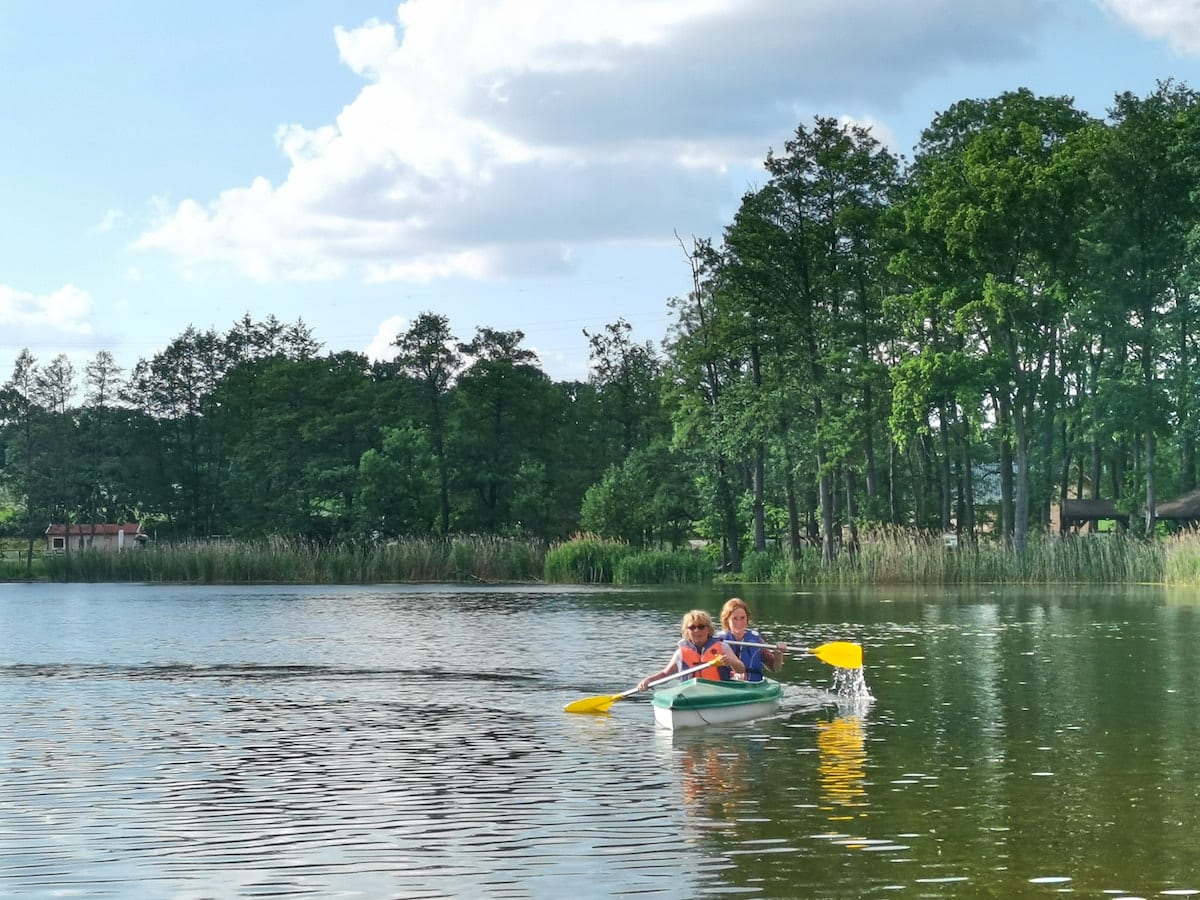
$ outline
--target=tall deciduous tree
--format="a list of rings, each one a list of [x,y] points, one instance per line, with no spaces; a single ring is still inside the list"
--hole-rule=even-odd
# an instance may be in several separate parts
[[[219,532],[223,527],[218,511],[222,474],[222,447],[206,404],[230,366],[225,343],[214,330],[201,332],[191,327],[148,361],[140,360],[134,368],[124,394],[130,403],[155,422],[154,469],[148,474],[147,493],[151,507],[162,511],[184,535],[201,536]]]
[[[1032,466],[1042,458],[1034,452],[1037,425],[1052,430],[1056,415],[1063,323],[1069,298],[1064,281],[1067,266],[1076,259],[1081,210],[1078,171],[1063,162],[1068,138],[1090,122],[1067,98],[1038,98],[1024,88],[987,101],[960,101],[938,117],[921,137],[910,196],[909,226],[933,238],[917,246],[940,245],[953,259],[961,279],[943,289],[953,327],[963,334],[966,351],[977,354],[990,379],[999,422],[1011,422],[1016,487],[1013,511],[1013,545],[1023,550],[1030,522]]]
[[[668,362],[664,381],[666,398],[672,407],[672,448],[684,454],[693,473],[703,513],[697,524],[703,537],[720,542],[722,568],[741,571],[743,531],[738,506],[739,485],[735,473],[739,461],[725,437],[720,420],[723,400],[729,384],[740,377],[745,365],[742,345],[728,333],[738,330],[729,295],[721,276],[720,255],[708,240],[696,240],[691,251],[684,249],[694,283],[688,297],[669,300],[676,316],[668,337]]]
[[[665,442],[661,440],[649,446],[637,448],[620,463],[610,467],[599,482],[589,488],[582,502],[580,524],[586,531],[622,540],[634,546],[658,547],[662,542],[676,548],[686,539],[698,510],[695,485],[682,460]]]
[[[436,461],[438,485],[440,530],[444,534],[450,530],[449,466],[446,442],[447,394],[463,362],[457,339],[452,333],[446,316],[426,312],[420,314],[408,330],[398,335],[392,343],[399,351],[395,361],[402,371],[415,381],[424,397],[431,447]]]
[[[584,329],[584,335],[588,338],[591,375],[589,380],[599,388],[600,403],[606,419],[617,427],[618,442],[607,461],[617,462],[637,447],[643,447],[666,432],[661,409],[661,362],[650,343],[638,344],[631,340],[632,326],[622,318],[614,323],[607,324],[602,332],[591,333]]]
[[[1126,92],[1117,96],[1110,112],[1111,126],[1094,130],[1087,157],[1096,191],[1086,232],[1092,252],[1087,263],[1104,310],[1093,319],[1116,347],[1119,360],[1133,363],[1115,371],[1117,381],[1128,386],[1116,393],[1131,402],[1111,411],[1140,434],[1143,452],[1145,530],[1152,531],[1156,501],[1157,442],[1171,421],[1169,392],[1187,392],[1188,374],[1178,384],[1167,372],[1189,372],[1194,350],[1189,336],[1196,320],[1191,248],[1187,239],[1198,218],[1197,193],[1200,188],[1200,154],[1195,143],[1200,122],[1200,98],[1195,92],[1167,81],[1143,99]],[[1183,428],[1180,434],[1186,438],[1195,428]]]
[[[46,484],[46,493],[50,500],[50,516],[53,521],[69,523],[78,521],[78,511],[82,505],[83,479],[82,471],[84,460],[76,448],[77,423],[72,403],[76,389],[74,366],[65,354],[59,354],[47,365],[37,369],[34,381],[38,405],[46,414],[42,422],[49,451],[43,455],[38,476]]]
[[[118,486],[121,480],[120,460],[135,448],[114,442],[120,434],[121,423],[114,414],[124,372],[109,351],[101,351],[84,367],[85,396],[80,418],[80,430],[83,471],[86,493],[85,520],[91,523],[124,520],[119,498],[124,493]]]
[[[537,365],[533,352],[520,346],[524,338],[523,332],[477,327],[475,338],[458,346],[459,352],[472,361],[458,379],[450,422],[456,466],[456,481],[463,491],[459,513],[462,527],[495,532],[508,527],[520,527],[510,516],[522,474],[537,479],[537,448],[551,443],[554,418],[543,417],[553,394],[549,380]]]
[[[365,534],[396,535],[426,534],[433,531],[438,507],[435,459],[425,430],[408,425],[385,429],[381,449],[370,448],[362,454],[359,467],[358,496],[355,514],[359,529]]]
[[[887,277],[880,222],[898,182],[898,161],[864,128],[817,116],[811,128],[800,126],[780,154],[770,153],[765,166],[771,177],[764,189],[747,195],[726,236],[725,272],[733,303],[742,317],[740,333],[756,404],[741,403],[740,408],[754,410],[758,429],[732,415],[726,419],[741,433],[755,437],[754,462],[756,545],[761,545],[764,422],[776,436],[778,426],[797,418],[786,397],[802,397],[813,429],[811,439],[822,521],[823,558],[832,560],[843,520],[853,528],[857,519],[857,477],[861,472],[872,505],[876,491],[875,426],[888,404],[887,385],[880,349],[884,341],[883,302]],[[845,478],[845,516],[838,515],[837,473]]]

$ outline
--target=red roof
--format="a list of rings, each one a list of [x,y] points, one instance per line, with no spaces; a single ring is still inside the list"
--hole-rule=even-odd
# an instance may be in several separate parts
[[[49,536],[72,536],[107,535],[116,536],[120,531],[124,531],[126,535],[131,537],[142,533],[139,523],[125,523],[121,524],[105,523],[97,523],[95,524],[73,524],[69,525],[57,524],[50,524],[45,533]]]

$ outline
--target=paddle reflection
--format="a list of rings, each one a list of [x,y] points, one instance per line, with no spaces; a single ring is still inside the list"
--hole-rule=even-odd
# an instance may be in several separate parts
[[[817,722],[816,744],[819,756],[819,769],[821,809],[828,813],[831,821],[848,821],[865,814],[867,805],[865,783],[866,754],[864,724],[858,716],[838,716],[831,720]]]

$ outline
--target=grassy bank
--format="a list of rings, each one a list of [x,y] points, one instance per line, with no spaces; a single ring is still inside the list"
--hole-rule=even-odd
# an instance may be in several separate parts
[[[541,580],[545,553],[542,543],[466,535],[448,539],[418,538],[372,546],[322,545],[277,539],[256,542],[182,543],[149,546],[142,550],[119,553],[88,551],[45,556],[41,561],[43,577],[54,582],[138,582],[220,584],[271,583],[304,584],[359,584],[405,582],[525,582]]]
[[[941,536],[897,531],[868,536],[854,552],[844,549],[831,565],[823,565],[815,551],[793,561],[778,553],[750,554],[744,567],[747,580],[792,584],[866,585],[907,584],[1039,584],[1200,583],[1200,540],[1194,535],[1151,541],[1115,534],[1089,535],[1033,535],[1021,554],[997,541],[964,542],[953,548],[945,546]]]
[[[118,582],[352,584],[412,582],[488,583],[535,582],[590,584],[704,584],[715,580],[797,585],[1157,583],[1200,586],[1200,536],[1190,534],[1152,541],[1118,535],[1035,536],[1020,556],[997,542],[964,543],[955,549],[945,547],[940,536],[891,531],[864,538],[854,553],[844,548],[832,565],[822,565],[818,551],[808,548],[797,561],[775,551],[746,554],[742,572],[715,574],[716,560],[702,551],[640,551],[620,543],[585,536],[550,547],[539,542],[491,537],[414,538],[373,546],[322,546],[279,539],[251,542],[162,544],[118,554],[92,550],[34,558],[33,579],[65,582]],[[26,576],[25,560],[6,556],[0,560],[0,579],[23,580]]]

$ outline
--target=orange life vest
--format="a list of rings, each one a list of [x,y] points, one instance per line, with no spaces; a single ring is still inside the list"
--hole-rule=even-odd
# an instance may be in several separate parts
[[[703,647],[698,648],[688,640],[681,640],[678,645],[681,656],[681,665],[683,669],[690,668],[722,656],[722,647],[721,642],[710,639]],[[698,677],[711,680],[720,680],[719,666],[710,666],[686,677],[688,678]]]

